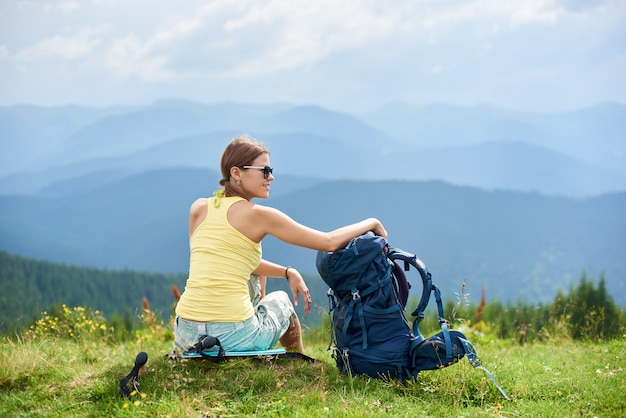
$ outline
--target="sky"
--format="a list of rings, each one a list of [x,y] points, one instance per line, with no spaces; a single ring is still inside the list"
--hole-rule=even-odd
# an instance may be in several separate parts
[[[0,0],[0,105],[27,104],[47,106],[71,104],[97,106],[148,104],[163,98],[178,98],[207,103],[223,102],[312,104],[343,111],[369,111],[390,103],[403,102],[421,105],[440,103],[467,106],[490,104],[518,110],[545,111],[573,110],[605,102],[626,103],[626,0],[178,0],[34,0],[16,1]]]

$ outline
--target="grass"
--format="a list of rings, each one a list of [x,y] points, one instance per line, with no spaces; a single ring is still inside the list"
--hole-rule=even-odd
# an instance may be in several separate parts
[[[480,357],[513,401],[504,401],[485,373],[470,366],[465,360],[446,369],[422,372],[417,380],[403,383],[359,377],[352,379],[339,373],[326,349],[328,341],[323,332],[307,332],[306,354],[319,359],[314,364],[293,360],[261,360],[235,359],[218,364],[200,360],[171,360],[166,355],[173,347],[172,336],[167,327],[153,322],[124,342],[108,338],[96,323],[94,338],[84,334],[78,338],[51,332],[30,332],[22,336],[4,337],[0,342],[0,415],[10,417],[84,416],[147,417],[237,417],[246,416],[279,417],[350,417],[365,416],[388,417],[441,416],[474,417],[626,417],[626,338],[598,343],[576,342],[569,339],[521,346],[511,342],[478,335],[471,336]],[[145,350],[150,356],[138,389],[129,400],[119,397],[119,382],[132,368],[136,354]]]

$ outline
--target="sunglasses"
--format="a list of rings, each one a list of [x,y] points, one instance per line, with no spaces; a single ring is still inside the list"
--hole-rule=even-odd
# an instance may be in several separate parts
[[[247,169],[258,169],[263,171],[264,177],[266,180],[269,176],[269,175],[273,173],[273,168],[269,166],[257,166],[245,165],[240,168]]]

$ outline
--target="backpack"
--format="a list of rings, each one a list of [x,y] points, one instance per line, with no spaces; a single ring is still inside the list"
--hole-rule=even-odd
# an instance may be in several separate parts
[[[450,366],[466,356],[470,364],[486,372],[505,399],[509,399],[495,381],[491,373],[482,366],[473,346],[463,333],[449,329],[444,314],[440,291],[432,282],[432,277],[425,265],[416,255],[389,246],[385,238],[367,232],[349,242],[345,248],[329,253],[321,251],[317,252],[316,267],[321,277],[328,286],[329,312],[331,323],[331,340],[329,346],[337,366],[342,372],[351,376],[363,374],[374,378],[415,379],[421,370],[432,370]],[[404,313],[411,287],[403,271],[409,271],[412,267],[417,270],[422,280],[423,289],[419,303],[411,315],[414,319],[411,326]],[[432,294],[435,295],[441,332],[428,338],[422,335],[419,327]]]

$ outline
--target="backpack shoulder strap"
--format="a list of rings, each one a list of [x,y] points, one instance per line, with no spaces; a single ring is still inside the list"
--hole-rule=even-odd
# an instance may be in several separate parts
[[[398,260],[404,262],[404,270],[408,271],[412,265],[419,273],[422,280],[423,288],[421,297],[416,309],[412,313],[411,315],[416,317],[416,320],[419,324],[424,318],[424,313],[429,301],[432,289],[432,275],[427,269],[424,263],[414,254],[409,253],[403,250],[391,247],[387,255],[390,260],[394,261]]]
[[[404,268],[407,272],[412,265],[419,273],[422,280],[423,288],[421,297],[417,307],[411,314],[415,318],[412,329],[415,339],[414,344],[418,344],[425,339],[421,334],[419,327],[420,322],[424,319],[424,313],[430,299],[431,293],[435,294],[438,311],[438,321],[443,332],[446,349],[446,353],[451,357],[451,344],[448,327],[444,317],[443,306],[439,289],[432,283],[432,276],[423,262],[414,254],[395,248],[391,248],[387,256],[393,261],[400,260],[404,261]]]

